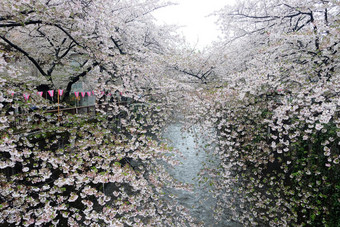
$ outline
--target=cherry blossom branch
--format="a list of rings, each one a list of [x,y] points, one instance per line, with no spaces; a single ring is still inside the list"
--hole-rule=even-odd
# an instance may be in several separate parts
[[[65,90],[65,93],[64,98],[69,96],[70,94],[71,88],[73,84],[79,81],[79,79],[85,76],[95,67],[99,65],[100,64],[96,62],[94,63],[81,73],[73,77],[71,77],[69,81]]]
[[[119,45],[117,40],[115,40],[112,36],[110,37],[112,41],[119,51],[119,52],[121,55],[125,55],[126,53],[122,50],[121,45]]]
[[[10,41],[4,36],[0,35],[0,38],[10,45],[12,47],[23,54],[24,55],[31,61],[43,76],[47,78],[50,83],[51,86],[55,86],[53,84],[53,81],[50,75],[49,75],[45,72],[37,61],[27,52],[15,44]]]
[[[0,27],[19,27],[27,25],[36,24],[40,24],[44,22],[40,20],[35,20],[37,21],[27,21],[20,23],[16,22],[10,23],[0,24]]]

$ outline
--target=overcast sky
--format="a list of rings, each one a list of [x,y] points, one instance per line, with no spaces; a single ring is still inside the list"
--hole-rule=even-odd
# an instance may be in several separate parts
[[[159,22],[162,23],[182,25],[186,27],[181,28],[180,30],[187,39],[189,43],[193,45],[197,44],[197,47],[200,49],[206,45],[209,45],[212,41],[217,40],[217,37],[221,35],[218,30],[218,28],[213,22],[217,19],[213,17],[208,17],[209,14],[216,10],[223,8],[223,6],[233,4],[234,0],[176,0],[172,1],[179,4],[177,5],[163,8],[155,12],[154,15]]]

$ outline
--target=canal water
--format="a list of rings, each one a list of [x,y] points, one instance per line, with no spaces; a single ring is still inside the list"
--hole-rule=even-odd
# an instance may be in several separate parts
[[[212,168],[217,167],[217,163],[213,158],[209,149],[213,149],[213,146],[207,142],[207,132],[203,132],[199,130],[199,127],[191,127],[189,131],[184,129],[184,124],[178,121],[175,123],[169,124],[164,131],[163,136],[167,143],[175,149],[176,149],[182,154],[175,157],[182,162],[173,168],[167,169],[174,178],[184,183],[191,184],[192,186],[192,191],[177,190],[171,189],[169,192],[175,195],[178,203],[189,209],[193,218],[197,220],[196,223],[201,226],[211,226],[215,227],[226,226],[241,226],[226,220],[221,220],[218,224],[213,217],[213,212],[216,202],[210,191],[212,186],[210,185],[208,180],[206,183],[198,183],[198,179],[197,176],[204,167]],[[209,163],[208,165],[204,165],[204,163]]]

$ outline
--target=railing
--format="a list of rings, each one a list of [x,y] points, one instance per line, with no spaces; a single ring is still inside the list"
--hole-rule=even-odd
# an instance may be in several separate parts
[[[91,113],[95,113],[95,105],[92,105],[88,106],[82,106],[70,108],[67,108],[59,109],[59,112],[66,112],[72,114],[76,114]],[[58,109],[54,109],[52,110],[48,110],[44,112],[46,113],[58,113]]]
[[[88,106],[84,106],[72,107],[59,109],[53,109],[44,111],[44,113],[57,114],[59,113],[58,119],[61,120],[62,118],[63,113],[66,113],[74,115],[75,114],[86,114],[95,115],[96,111],[96,106],[94,105],[90,105]],[[17,126],[26,123],[31,122],[36,120],[30,118],[30,117],[23,113],[20,114],[16,114],[15,117],[17,119],[14,124]],[[121,105],[142,106],[147,105],[146,103],[134,102],[125,101],[121,101],[116,104]],[[109,106],[108,105],[103,103],[104,104],[99,104],[100,108],[104,108],[102,109],[107,112],[109,110]],[[39,124],[40,120],[37,123]],[[117,117],[116,115],[115,118]]]

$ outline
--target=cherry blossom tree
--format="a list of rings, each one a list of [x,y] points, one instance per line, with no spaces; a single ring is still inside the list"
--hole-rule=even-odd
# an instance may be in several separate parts
[[[185,208],[168,199],[163,190],[165,186],[187,190],[187,186],[174,181],[159,162],[164,161],[172,165],[177,163],[168,156],[169,149],[157,139],[171,109],[163,100],[155,100],[157,75],[164,72],[162,65],[156,63],[157,56],[168,54],[174,42],[167,29],[155,25],[149,13],[170,3],[156,1],[8,1],[0,2],[0,42],[1,46],[0,69],[1,148],[0,223],[6,225],[65,225],[76,226],[83,225],[102,226],[185,225],[193,222]],[[46,106],[51,106],[50,102],[35,94],[37,81],[47,84],[50,89],[66,86],[66,97],[72,85],[85,75],[89,77],[95,86],[94,92],[97,98],[96,115],[54,115],[45,112]],[[117,89],[132,100],[132,105],[121,105],[111,96]],[[34,76],[28,74],[28,62],[40,72]],[[144,95],[146,90],[150,91],[148,95]]]
[[[193,221],[185,208],[180,206],[162,192],[165,187],[185,189],[189,186],[174,181],[160,163],[164,161],[172,165],[177,163],[168,154],[169,150],[166,144],[160,142],[160,134],[168,119],[177,115],[184,116],[187,125],[200,123],[203,130],[213,129],[211,144],[217,147],[211,155],[218,157],[217,168],[205,168],[198,180],[202,182],[209,180],[218,201],[215,208],[216,218],[232,219],[245,225],[286,226],[296,225],[339,226],[340,169],[339,70],[339,4],[335,1],[315,0],[311,1],[281,0],[240,1],[217,12],[224,40],[201,52],[186,48],[171,32],[170,27],[155,26],[150,12],[170,4],[159,0],[141,1],[58,0],[22,1],[5,0],[0,3],[0,130],[1,166],[0,223],[7,225],[101,225],[122,226],[191,225]],[[92,81],[97,101],[95,115],[51,115],[44,110],[50,102],[31,92],[39,84],[45,84],[52,89],[64,86],[68,97],[72,84],[87,76]],[[131,100],[132,105],[120,105],[112,94],[118,90]],[[33,66],[40,73],[32,76],[29,72]]]
[[[280,226],[303,225],[338,225],[339,193],[339,107],[339,55],[338,51],[339,29],[339,5],[334,1],[295,1],[241,1],[233,7],[227,7],[219,12],[221,28],[225,35],[225,41],[220,43],[216,51],[224,60],[215,70],[224,80],[223,87],[203,91],[209,104],[200,106],[206,108],[206,114],[216,126],[218,135],[216,142],[218,146],[215,153],[221,160],[219,171],[211,170],[211,176],[215,178],[214,183],[216,196],[219,200],[216,210],[217,216],[236,220],[246,225],[263,225]]]
[[[103,73],[108,73],[112,81],[116,80],[132,71],[127,65],[133,62],[144,64],[145,54],[166,52],[168,31],[154,25],[150,13],[159,8],[169,5],[167,2],[151,1],[137,3],[126,1],[36,1],[1,1],[1,43],[4,48],[17,53],[36,67],[42,80],[52,89],[66,87],[65,98],[69,95],[72,85],[81,78],[91,73],[96,69]]]

